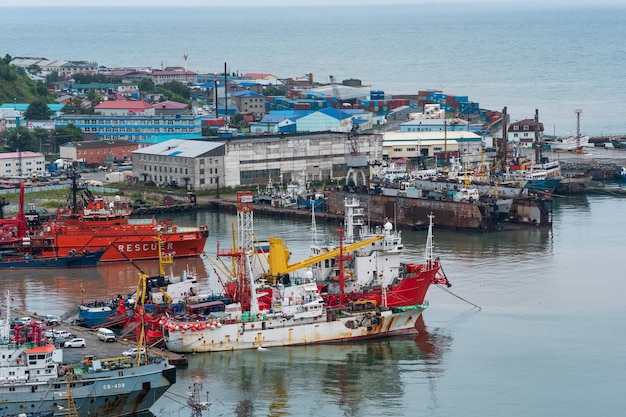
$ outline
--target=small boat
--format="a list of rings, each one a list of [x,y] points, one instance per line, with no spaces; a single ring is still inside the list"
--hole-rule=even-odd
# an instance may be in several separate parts
[[[626,149],[626,140],[625,140],[622,138],[612,138],[611,140],[611,144],[612,144],[614,148],[622,149]]]
[[[8,250],[0,251],[0,269],[17,268],[74,268],[93,267],[97,265],[106,249],[106,248],[95,251],[85,251],[69,253],[64,256],[42,256],[34,255],[28,252],[22,252],[14,250]]]
[[[550,141],[546,141],[545,144],[549,146],[551,150],[558,151],[570,151],[575,149],[579,149],[583,147],[588,147],[594,145],[589,143],[590,137],[588,136],[570,136],[566,138],[560,138]]]

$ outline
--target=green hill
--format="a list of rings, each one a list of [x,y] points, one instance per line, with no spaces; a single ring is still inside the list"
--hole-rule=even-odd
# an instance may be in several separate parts
[[[20,103],[30,103],[36,99],[42,99],[47,102],[52,102],[52,96],[44,83],[31,80],[23,69],[10,66],[8,62],[11,58],[7,55],[4,59],[0,59],[0,104],[17,102]]]

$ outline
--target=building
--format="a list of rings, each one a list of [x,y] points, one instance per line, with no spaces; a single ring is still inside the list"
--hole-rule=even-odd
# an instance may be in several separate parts
[[[419,155],[429,157],[436,157],[441,158],[447,153],[448,157],[469,154],[479,153],[482,147],[482,138],[478,135],[472,132],[462,131],[455,131],[451,132],[388,132],[384,133],[383,149],[383,156],[390,159],[413,158]]]
[[[165,70],[161,71],[155,70],[154,71],[148,72],[147,76],[154,82],[155,86],[164,84],[170,82],[176,81],[185,84],[194,83],[194,84],[198,82],[198,73],[190,71],[182,70]]]
[[[448,132],[469,131],[469,125],[467,121],[460,119],[413,119],[400,124],[400,132],[442,132],[446,131]]]
[[[532,149],[535,139],[536,131],[539,138],[543,137],[544,127],[542,123],[535,124],[535,119],[525,119],[520,121],[512,123],[508,126],[507,133],[507,142],[512,143],[521,144],[521,147]]]
[[[30,177],[34,174],[40,175],[45,172],[45,159],[44,154],[27,151],[22,152],[0,153],[0,177]]]
[[[310,181],[328,181],[329,186],[335,180],[343,181],[348,173],[346,158],[352,150],[346,134],[331,132],[310,134],[296,134],[240,138],[230,140],[225,144],[224,165],[224,185],[230,187],[245,185],[265,185],[270,179],[275,184],[286,184],[300,177],[303,172]],[[382,154],[382,139],[380,135],[364,134],[356,137],[356,144],[361,154],[373,161]]]
[[[104,116],[130,116],[139,115],[148,117],[155,116],[155,110],[150,104],[140,100],[105,100],[97,105],[94,110]]]
[[[352,128],[352,116],[347,112],[330,107],[305,115],[296,121],[296,130],[299,132],[322,132],[326,131],[337,132],[350,132]]]
[[[16,57],[12,59],[10,64],[19,67],[26,69],[32,66],[36,66],[40,68],[43,74],[48,74],[56,71],[61,78],[66,78],[76,74],[81,74],[94,75],[98,73],[98,65],[96,62],[78,61],[65,61],[51,60],[44,58]]]
[[[83,162],[88,166],[98,166],[127,161],[131,161],[132,152],[139,147],[138,143],[125,140],[95,140],[91,141],[71,142],[59,145],[60,158],[71,161],[79,161]]]
[[[256,93],[246,90],[231,93],[231,103],[237,107],[239,113],[253,115],[256,120],[261,119],[265,113],[265,97],[261,94]]]
[[[12,108],[0,108],[0,132],[10,131],[21,125],[22,117],[22,112],[16,110]]]
[[[190,140],[173,139],[161,143],[136,150],[132,153],[133,173],[135,180],[147,183],[151,183],[162,186],[179,186],[189,190],[202,191],[218,189],[225,181],[219,180],[224,177],[224,161],[225,143]]]
[[[188,104],[168,100],[166,101],[160,102],[152,104],[152,106],[155,110],[155,116],[172,116],[174,117],[184,115],[191,115],[191,110]]]
[[[106,116],[75,114],[53,118],[56,126],[61,128],[72,125],[80,129],[85,134],[96,134],[99,140],[121,140],[157,142],[174,137],[195,139],[201,137],[202,116],[146,116],[136,113],[117,116]],[[149,110],[155,111],[154,107]]]

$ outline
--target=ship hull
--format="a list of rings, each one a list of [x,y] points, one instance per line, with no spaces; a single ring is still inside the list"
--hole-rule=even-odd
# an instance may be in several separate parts
[[[373,302],[377,305],[384,306],[391,308],[423,304],[425,299],[426,294],[431,284],[437,280],[437,274],[441,268],[437,267],[408,276],[402,278],[398,284],[391,286],[384,294],[380,286],[372,287],[366,287],[364,292],[359,293],[353,292],[346,293],[345,297],[348,303],[355,301],[364,300]],[[321,287],[322,291],[322,296],[327,305],[332,307],[340,304],[340,294],[339,283]]]
[[[153,259],[158,258],[159,254],[159,243],[155,232],[148,234],[133,234],[132,229],[115,231],[106,234],[97,230],[93,231],[60,233],[54,236],[55,246],[58,256],[65,256],[72,251],[87,250],[95,250],[107,247],[99,262]],[[200,231],[163,232],[160,237],[163,241],[163,252],[176,258],[199,256],[204,250],[208,235]]]
[[[71,392],[79,416],[106,417],[122,416],[148,410],[176,381],[176,369],[165,361],[158,363],[111,371],[106,371],[74,377]],[[55,416],[67,416],[67,381],[63,379],[46,383],[0,384],[0,401],[3,415],[17,415],[26,411],[53,412]]]
[[[60,257],[36,257],[31,259],[27,259],[22,255],[20,260],[3,259],[0,263],[0,269],[56,268],[72,268],[93,267],[97,265],[105,250],[100,250],[83,254],[62,256]]]
[[[308,322],[283,316],[279,314],[269,315],[259,315],[260,320],[232,323],[227,322],[218,327],[207,328],[203,330],[165,329],[164,334],[165,342],[168,350],[181,353],[229,351],[317,344],[339,343],[417,333],[415,325],[417,320],[427,306],[416,306],[412,308],[401,309],[397,311],[385,310],[378,315],[373,312],[336,317],[332,320],[325,317],[311,318]]]

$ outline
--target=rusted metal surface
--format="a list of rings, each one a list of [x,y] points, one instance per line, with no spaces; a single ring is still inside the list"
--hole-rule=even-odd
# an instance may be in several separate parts
[[[356,194],[360,200],[367,213],[367,219],[372,222],[382,222],[386,219],[392,219],[400,226],[407,228],[426,222],[430,213],[434,214],[437,227],[464,230],[470,230],[483,232],[500,230],[500,222],[494,216],[488,204],[462,203],[443,200],[438,200],[367,194]],[[528,198],[515,200],[511,209],[511,215],[505,222],[518,225],[551,226],[551,210],[550,203],[542,200]],[[345,197],[355,195],[354,193],[336,191],[328,195],[328,205],[330,214],[343,215]]]

